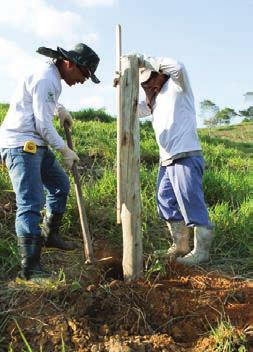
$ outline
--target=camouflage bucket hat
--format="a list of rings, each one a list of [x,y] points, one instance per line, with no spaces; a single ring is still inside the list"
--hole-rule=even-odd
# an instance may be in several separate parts
[[[97,54],[88,46],[82,43],[78,43],[72,50],[68,51],[63,49],[64,48],[57,47],[57,51],[49,48],[43,47],[38,48],[37,52],[52,58],[58,59],[63,58],[61,59],[66,59],[73,62],[79,66],[84,66],[89,72],[91,80],[95,83],[100,83],[100,81],[94,74],[96,70],[100,60]]]

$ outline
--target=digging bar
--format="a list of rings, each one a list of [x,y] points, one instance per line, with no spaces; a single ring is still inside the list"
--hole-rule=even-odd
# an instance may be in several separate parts
[[[72,173],[74,178],[75,190],[76,194],[79,213],[82,232],[84,247],[84,254],[86,259],[86,263],[89,264],[94,264],[95,260],[92,245],[87,218],[85,207],[84,199],[82,193],[80,178],[78,171],[77,164],[78,163],[74,162],[72,168]],[[73,144],[71,134],[69,128],[68,123],[64,122],[64,128],[68,147],[73,150]]]

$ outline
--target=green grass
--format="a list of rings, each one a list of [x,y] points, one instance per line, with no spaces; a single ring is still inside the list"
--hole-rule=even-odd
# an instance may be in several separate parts
[[[253,157],[253,123],[248,123],[235,126],[222,127],[213,129],[201,129],[199,132],[206,162],[206,169],[203,181],[206,201],[208,205],[211,219],[216,224],[216,235],[212,253],[215,258],[246,258],[250,256],[249,237],[253,232],[252,209],[253,171],[252,167]],[[74,146],[81,159],[79,169],[91,232],[95,238],[103,238],[116,245],[122,245],[121,227],[116,224],[116,123],[114,119],[101,118],[102,122],[91,120],[100,114],[104,116],[104,111],[90,110],[73,113],[76,120],[72,131]],[[155,200],[155,188],[158,164],[158,150],[151,124],[148,122],[141,125],[140,131],[141,141],[141,166],[140,170],[142,210],[142,229],[145,253],[149,253],[156,249],[166,247],[169,239],[165,224],[157,216]],[[69,174],[72,184],[72,188],[62,229],[63,233],[81,234],[72,175]],[[16,254],[15,243],[8,247],[8,243],[14,243],[14,213],[1,217],[2,235],[1,240],[6,251],[6,255],[16,266]],[[0,173],[0,204],[4,205],[9,200],[8,193],[12,188],[7,174],[3,169]],[[0,122],[4,117],[7,110],[7,105],[0,105]],[[61,135],[65,136],[56,119],[55,125]]]
[[[211,129],[201,129],[199,132],[206,162],[206,169],[203,180],[203,184],[211,220],[215,225],[215,237],[212,249],[212,260],[215,266],[227,270],[230,266],[245,278],[253,268],[252,258],[253,252],[252,236],[253,227],[253,123]],[[91,109],[74,113],[75,121],[72,132],[75,149],[81,158],[78,168],[81,176],[81,180],[91,234],[96,239],[106,241],[113,246],[122,246],[122,235],[121,226],[116,224],[116,121],[105,116],[101,110],[98,112]],[[169,239],[166,224],[158,218],[155,200],[155,188],[158,165],[158,149],[150,123],[143,123],[140,128],[141,144],[141,165],[140,169],[142,210],[141,219],[145,258],[155,250],[167,248]],[[8,174],[4,168],[0,168],[0,281],[5,282],[14,277],[18,269],[19,260],[17,250],[15,230],[15,200]],[[211,330],[215,346],[215,351],[246,351],[245,338],[228,322],[224,320]],[[44,291],[50,290],[53,292],[63,285],[72,292],[82,287],[79,281],[82,275],[79,270],[82,259],[80,253],[73,259],[71,268],[65,267],[66,273],[61,269],[56,281],[43,287]],[[61,230],[64,235],[72,236],[76,240],[81,241],[80,225],[72,174],[68,173],[72,184],[66,212]],[[145,275],[148,279],[153,274],[162,274],[165,269],[164,262],[155,259],[147,269]],[[44,350],[41,346],[30,346],[25,336],[26,332],[17,319],[17,325],[23,344],[19,350]],[[8,290],[4,295],[10,302],[15,301],[17,295],[22,295],[30,288],[9,289],[6,284],[3,289]],[[44,251],[43,258],[55,268],[55,257]],[[8,104],[0,104],[0,122],[2,121],[8,108]],[[69,271],[78,273],[69,283],[66,279]],[[0,330],[4,330],[8,317],[4,317]],[[65,136],[56,119],[55,124],[60,134]],[[65,351],[64,338],[62,335],[60,350]],[[65,263],[63,257],[67,254],[57,257]],[[10,345],[8,351],[13,351]],[[97,117],[102,116],[99,122]]]
[[[221,321],[216,328],[211,328],[211,336],[213,336],[214,342],[213,351],[218,352],[246,352],[248,351],[246,338],[243,332],[237,330],[230,322],[231,321]]]
[[[79,111],[72,111],[71,113],[73,117],[77,120],[84,121],[93,121],[108,122],[112,122],[114,118],[107,113],[106,113],[105,109],[101,109],[95,110],[91,108],[87,109],[86,109]]]

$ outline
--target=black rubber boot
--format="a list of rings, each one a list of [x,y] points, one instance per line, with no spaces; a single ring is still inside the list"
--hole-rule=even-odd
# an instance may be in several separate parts
[[[45,215],[42,226],[42,235],[44,238],[44,244],[46,247],[55,248],[63,250],[72,250],[76,248],[76,246],[72,243],[64,241],[59,232],[60,227],[63,216],[63,214],[62,214],[53,213],[49,215]]]
[[[40,263],[42,240],[39,236],[18,236],[18,245],[19,251],[21,258],[21,270],[18,276],[23,279],[28,280],[46,278],[48,278],[52,275],[44,269]]]

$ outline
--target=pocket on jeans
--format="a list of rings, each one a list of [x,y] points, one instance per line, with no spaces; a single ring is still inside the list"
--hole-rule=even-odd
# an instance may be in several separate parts
[[[9,163],[8,168],[12,168],[10,167],[15,166],[22,164],[22,165],[26,165],[28,167],[30,166],[32,158],[34,157],[34,154],[28,153],[24,151],[23,152],[23,147],[18,147],[16,148],[10,148],[8,151],[8,155],[6,159],[8,162]]]
[[[23,151],[23,147],[18,147],[14,148],[11,148],[10,151],[11,156],[16,156],[23,155],[27,154],[27,153]]]

